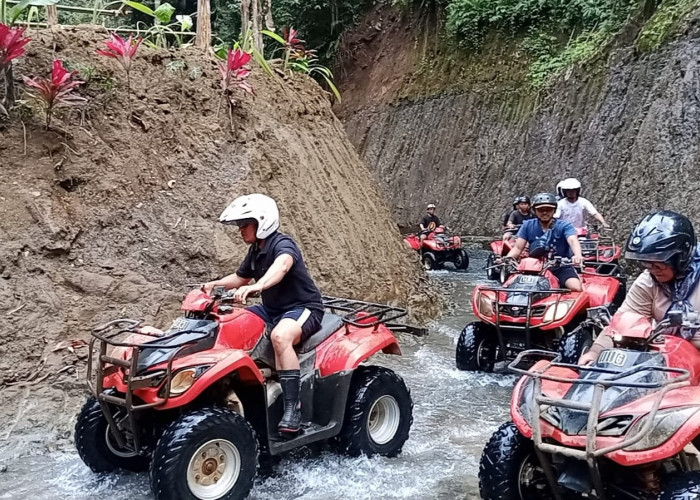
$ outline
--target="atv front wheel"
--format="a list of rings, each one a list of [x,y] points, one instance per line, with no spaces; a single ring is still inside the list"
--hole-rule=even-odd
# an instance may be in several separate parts
[[[422,263],[423,267],[426,271],[430,270],[434,270],[438,268],[437,260],[435,255],[431,252],[424,252],[422,258]]]
[[[668,479],[663,483],[662,490],[658,497],[658,500],[684,500],[700,498],[700,471],[691,471],[689,472],[683,472],[670,475]]]
[[[77,420],[75,428],[75,445],[81,459],[94,473],[109,472],[121,469],[137,472],[148,470],[149,458],[137,454],[131,450],[120,448],[110,429],[97,398],[91,396],[83,406]]]
[[[409,391],[402,378],[387,368],[375,366],[360,366],[353,375],[343,426],[337,440],[340,449],[352,456],[366,455],[371,456],[376,454],[393,457],[400,453],[403,445],[408,438],[413,418],[412,414],[413,402]]]
[[[156,446],[150,471],[151,487],[156,500],[204,500],[215,499],[236,500],[246,498],[253,485],[258,463],[258,445],[254,431],[248,422],[239,414],[224,408],[211,407],[194,410],[182,415],[169,425]]]
[[[593,343],[593,333],[590,326],[586,325],[580,325],[570,332],[563,335],[559,342],[558,351],[561,358],[561,362],[571,364],[577,364],[580,356],[589,350]]]
[[[539,464],[532,441],[524,437],[518,430],[513,422],[507,422],[499,427],[494,433],[485,447],[481,458],[479,470],[479,485],[481,497],[485,500],[552,500],[551,491],[544,472]]]
[[[462,270],[466,270],[469,265],[469,258],[467,252],[463,249],[459,249],[455,251],[454,260],[454,264],[457,269]]]
[[[486,275],[487,279],[495,281],[499,280],[499,271],[497,268],[493,268],[496,258],[495,254],[490,253],[487,259],[486,268]]]
[[[492,372],[494,368],[496,358],[498,342],[496,336],[497,335],[493,328],[486,324],[481,322],[474,322],[467,325],[460,334],[456,349],[456,365],[459,370]]]

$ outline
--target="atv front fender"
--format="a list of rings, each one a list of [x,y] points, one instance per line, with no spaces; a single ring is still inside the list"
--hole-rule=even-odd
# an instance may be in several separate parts
[[[171,396],[164,405],[157,407],[157,409],[162,410],[170,409],[183,406],[188,404],[195,400],[199,395],[219,380],[228,375],[237,372],[239,379],[245,383],[259,384],[263,385],[263,377],[258,368],[248,354],[244,351],[222,351],[216,354],[220,356],[216,363],[204,372],[187,391],[178,396]],[[211,354],[207,354],[207,361],[212,361]],[[190,363],[189,366],[199,366],[195,363]]]
[[[346,329],[342,329],[334,334],[330,342],[324,342],[317,351],[315,366],[320,372],[321,376],[327,376],[337,372],[354,369],[362,362],[380,351],[389,354],[401,354],[398,343],[392,332],[383,325],[379,325],[375,328],[361,328],[349,325]]]

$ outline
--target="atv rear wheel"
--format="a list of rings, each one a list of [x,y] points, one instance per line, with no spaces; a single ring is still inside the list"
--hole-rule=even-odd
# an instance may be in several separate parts
[[[137,472],[148,470],[149,462],[149,457],[141,456],[130,450],[120,448],[112,434],[97,398],[91,396],[83,406],[77,420],[75,428],[75,445],[81,460],[94,472],[110,472],[121,469]]]
[[[577,364],[580,356],[589,350],[593,343],[593,333],[591,327],[587,325],[579,325],[570,332],[563,335],[559,342],[558,351],[561,358],[561,362],[571,364]]]
[[[494,368],[498,347],[497,334],[491,326],[481,322],[474,322],[467,325],[460,334],[456,349],[456,365],[458,369],[469,371],[480,371],[491,372]]]
[[[668,478],[662,485],[662,490],[658,497],[658,500],[687,500],[700,498],[700,471],[691,471],[672,474]]]
[[[211,407],[199,409],[183,414],[168,426],[156,447],[150,471],[151,487],[156,500],[177,500],[242,499],[248,496],[257,472],[258,444],[252,426],[240,415],[225,408]]]
[[[360,366],[353,375],[342,429],[337,440],[340,449],[352,456],[366,455],[371,456],[376,454],[393,457],[400,453],[403,445],[408,438],[413,419],[412,414],[413,404],[410,392],[402,378],[387,368],[375,366]]]
[[[437,259],[435,255],[431,252],[424,252],[422,256],[422,263],[423,267],[426,271],[429,270],[434,270],[438,268]]]
[[[524,437],[518,430],[513,421],[502,424],[494,433],[485,447],[481,458],[479,470],[479,485],[481,496],[484,500],[548,500],[552,498],[551,491],[544,472],[539,464],[532,441]]]
[[[492,253],[487,257],[486,270],[486,275],[487,279],[495,281],[499,280],[500,274],[498,268],[491,268],[495,265],[496,255]]]
[[[454,264],[457,269],[462,270],[466,270],[469,266],[469,258],[466,250],[462,249],[455,250],[454,259]]]

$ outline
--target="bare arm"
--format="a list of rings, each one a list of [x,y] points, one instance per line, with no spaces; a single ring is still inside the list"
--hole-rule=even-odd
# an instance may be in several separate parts
[[[293,257],[289,254],[283,254],[278,256],[263,277],[253,285],[239,287],[234,296],[235,301],[244,303],[249,294],[254,293],[258,293],[270,288],[280,282],[291,268],[294,263]]]
[[[577,235],[572,235],[566,238],[573,253],[573,263],[579,265],[583,263],[582,251],[579,240]]]
[[[516,259],[519,258],[527,243],[527,241],[523,238],[518,237],[513,247],[506,256]]]
[[[219,286],[224,286],[226,290],[240,287],[248,284],[252,279],[241,278],[238,274],[234,273],[223,278],[205,283],[203,287],[206,293],[211,294],[212,288]]]
[[[596,220],[600,222],[603,226],[608,227],[609,227],[608,223],[607,223],[602,215],[603,214],[597,213],[594,217]]]

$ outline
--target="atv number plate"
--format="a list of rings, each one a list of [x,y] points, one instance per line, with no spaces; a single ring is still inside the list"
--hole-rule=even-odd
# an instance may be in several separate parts
[[[602,364],[611,364],[620,367],[624,367],[627,359],[627,353],[617,350],[606,350],[601,353],[597,363]]]
[[[188,320],[184,317],[180,317],[180,318],[175,319],[170,329],[172,331],[182,330],[186,328],[188,324]]]

